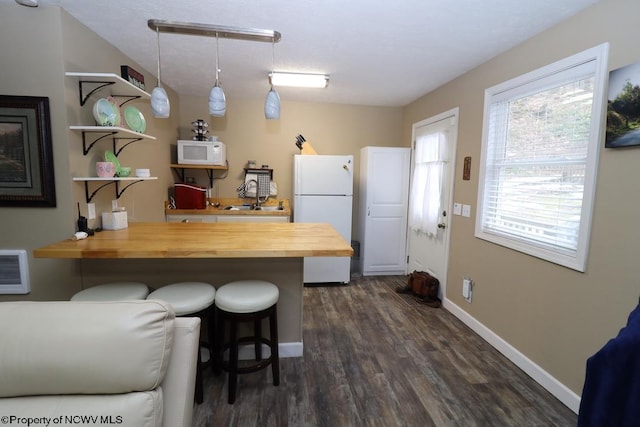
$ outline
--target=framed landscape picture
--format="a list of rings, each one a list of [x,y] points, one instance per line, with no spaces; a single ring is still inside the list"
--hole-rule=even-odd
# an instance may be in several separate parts
[[[636,63],[614,70],[610,72],[607,112],[607,121],[605,147],[610,148],[626,147],[640,145],[640,63]]]
[[[55,207],[56,203],[50,119],[49,110],[49,99],[45,97],[37,97],[0,95],[0,207]]]

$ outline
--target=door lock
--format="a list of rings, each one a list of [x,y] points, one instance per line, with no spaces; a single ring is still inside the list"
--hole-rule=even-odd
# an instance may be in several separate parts
[[[437,224],[437,227],[440,229],[444,229],[446,228],[446,224],[444,222],[442,223]]]

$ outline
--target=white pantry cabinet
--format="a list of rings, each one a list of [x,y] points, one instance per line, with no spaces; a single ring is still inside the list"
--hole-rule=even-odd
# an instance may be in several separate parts
[[[406,271],[406,244],[410,165],[411,149],[398,147],[362,147],[360,154],[360,173],[359,188],[360,206],[359,210],[360,220],[360,268],[362,275],[404,275]]]

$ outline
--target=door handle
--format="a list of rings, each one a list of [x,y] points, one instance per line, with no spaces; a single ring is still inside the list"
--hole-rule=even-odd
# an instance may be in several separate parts
[[[446,224],[444,223],[441,223],[437,224],[437,227],[440,229],[444,229],[446,228]]]

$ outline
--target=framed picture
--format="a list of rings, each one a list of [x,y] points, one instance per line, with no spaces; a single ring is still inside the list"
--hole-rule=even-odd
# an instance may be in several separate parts
[[[45,97],[35,97],[0,95],[0,207],[55,207],[56,203],[49,105],[49,99]]]
[[[609,88],[607,112],[607,121],[605,147],[612,148],[635,146],[640,145],[640,63],[636,63],[611,71],[609,78]]]

